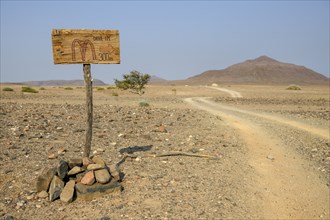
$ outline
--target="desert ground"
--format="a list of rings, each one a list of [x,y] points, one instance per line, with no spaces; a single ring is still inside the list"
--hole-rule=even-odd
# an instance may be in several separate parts
[[[94,115],[92,149],[92,154],[102,157],[109,165],[118,163],[127,153],[138,157],[135,159],[128,159],[119,167],[125,175],[122,184],[125,190],[104,195],[91,201],[76,200],[67,205],[59,200],[51,202],[46,198],[39,198],[36,189],[36,178],[47,168],[53,167],[62,159],[77,158],[82,157],[86,129],[85,94],[83,87],[73,87],[69,90],[63,87],[44,87],[44,91],[35,86],[39,93],[22,93],[19,85],[1,85],[0,124],[1,153],[0,158],[0,218],[12,219],[58,219],[325,219],[329,219],[330,156],[329,123],[330,115],[328,86],[301,86],[302,90],[295,91],[286,90],[287,86],[253,85],[220,85],[216,87],[209,86],[153,85],[148,86],[144,95],[140,96],[112,88],[100,87],[94,88]],[[217,159],[191,156],[148,157],[144,155],[168,153],[179,152],[217,157]],[[49,159],[48,155],[62,151],[56,159]],[[12,87],[14,91],[2,91],[4,87]],[[147,102],[149,106],[139,106]]]

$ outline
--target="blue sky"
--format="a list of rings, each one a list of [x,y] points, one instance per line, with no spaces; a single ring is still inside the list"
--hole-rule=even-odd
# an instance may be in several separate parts
[[[1,82],[16,82],[32,80],[71,79],[83,79],[82,64],[60,65],[53,65],[51,38],[51,30],[55,28],[78,29],[107,29],[120,31],[121,57],[121,64],[92,64],[92,76],[108,83],[113,83],[113,78],[121,78],[122,74],[135,70],[168,79],[184,79],[210,69],[222,69],[236,63],[266,55],[280,61],[302,65],[329,77],[329,1],[184,1],[5,1],[1,0]]]

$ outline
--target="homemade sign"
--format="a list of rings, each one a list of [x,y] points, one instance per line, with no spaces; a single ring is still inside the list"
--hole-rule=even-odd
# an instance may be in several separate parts
[[[82,63],[83,65],[84,78],[86,90],[86,104],[87,120],[86,139],[83,157],[89,157],[91,148],[92,136],[93,110],[93,98],[92,94],[93,90],[92,85],[91,67],[90,64],[120,64],[120,58],[119,35],[119,30],[82,30],[60,29],[52,29],[52,43],[54,64],[77,64]]]
[[[53,59],[55,64],[76,64],[80,63],[87,64],[120,64],[120,55],[119,30],[87,30],[57,29],[53,29],[52,32]]]

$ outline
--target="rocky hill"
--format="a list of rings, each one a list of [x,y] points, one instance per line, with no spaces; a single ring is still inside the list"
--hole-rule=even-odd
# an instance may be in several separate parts
[[[162,84],[167,82],[168,81],[164,79],[155,75],[152,75],[150,79],[149,84]]]
[[[266,56],[262,56],[252,60],[247,60],[241,63],[235,64],[225,69],[221,70],[210,70],[189,78],[185,81],[188,83],[195,84],[199,84],[203,83],[207,84],[211,83],[215,83],[246,84],[323,84],[328,83],[329,78],[303,66],[299,66],[294,64],[284,63],[268,57]]]

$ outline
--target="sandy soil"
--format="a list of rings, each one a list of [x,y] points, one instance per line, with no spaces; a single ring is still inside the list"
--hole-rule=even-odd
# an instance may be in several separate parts
[[[1,149],[0,160],[0,217],[12,216],[16,219],[100,219],[104,217],[115,219],[329,219],[329,174],[330,166],[329,117],[329,88],[322,86],[305,87],[300,91],[287,91],[285,86],[229,86],[214,88],[202,86],[149,86],[143,97],[114,89],[94,89],[94,115],[92,152],[102,157],[109,164],[117,163],[127,152],[139,156],[137,160],[128,160],[120,166],[125,175],[123,182],[124,192],[109,194],[89,202],[77,200],[69,204],[65,204],[58,200],[54,202],[38,198],[35,189],[35,180],[44,168],[54,166],[59,160],[81,156],[85,137],[85,96],[83,88],[73,87],[72,91],[62,88],[47,87],[36,94],[21,94],[19,86],[11,86],[15,92],[3,92],[1,87],[0,126]],[[147,158],[142,155],[163,153],[177,151],[218,156],[220,160],[180,156],[161,158]],[[47,158],[48,154],[56,152],[65,148],[66,153],[53,161]],[[150,107],[139,107],[140,101],[148,102]],[[233,93],[243,97],[232,97]]]

